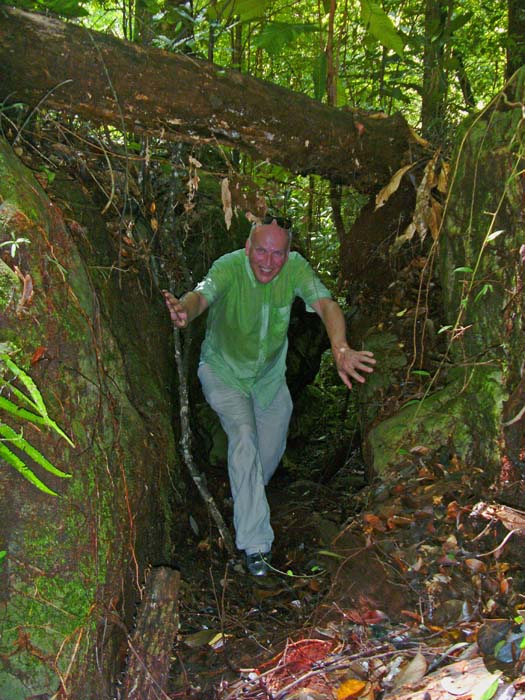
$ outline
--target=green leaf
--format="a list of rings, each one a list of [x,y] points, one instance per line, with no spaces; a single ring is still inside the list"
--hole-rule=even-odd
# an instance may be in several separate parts
[[[48,168],[45,166],[41,166],[40,169],[42,173],[46,176],[48,184],[52,184],[56,176],[56,173],[52,171]]]
[[[74,446],[73,442],[54,420],[49,417],[43,398],[32,378],[13,362],[8,355],[2,354],[0,357],[0,362],[4,364],[25,387],[28,391],[31,397],[27,396],[15,386],[9,382],[10,391],[23,403],[29,406],[35,412],[27,411],[22,408],[18,407],[10,401],[0,396],[0,407],[22,419],[28,420],[39,425],[44,425],[53,430],[62,437],[72,446]],[[0,377],[0,382],[7,383]]]
[[[430,372],[423,370],[412,370],[411,373],[415,375],[429,377],[430,375],[431,377]]]
[[[58,496],[58,494],[46,486],[24,463],[19,457],[10,451],[4,443],[0,441],[0,457],[6,462],[16,469],[20,474],[41,491],[50,495]]]
[[[11,390],[16,394],[18,398],[27,403],[43,417],[47,417],[47,411],[41,394],[36,385],[29,375],[22,370],[17,364],[12,361],[8,355],[1,355],[0,359],[20,382],[26,387],[32,399],[32,401],[15,387],[11,385]]]
[[[89,15],[89,12],[83,7],[81,3],[74,0],[45,0],[45,2],[38,1],[35,5],[35,9],[50,11],[59,15],[67,17],[84,17]]]
[[[63,472],[57,468],[21,435],[12,428],[4,423],[0,423],[0,434],[15,447],[16,447],[24,452],[32,459],[47,471],[61,478],[71,478],[71,474]]]
[[[276,55],[287,45],[291,43],[303,34],[318,32],[320,26],[313,24],[292,24],[281,22],[273,22],[265,25],[262,31],[254,38],[254,46],[265,49],[270,55]]]
[[[494,680],[492,681],[484,691],[480,695],[478,700],[490,700],[495,694],[498,689],[499,685],[499,676]],[[475,696],[474,694],[474,699],[477,700]]]
[[[451,325],[445,325],[440,328],[437,333],[440,334],[449,330],[453,328],[453,326]]]
[[[466,266],[462,266],[464,267],[459,267],[454,269],[453,272],[455,273],[460,272],[471,273],[473,272],[473,268]]]
[[[407,104],[411,104],[411,97],[403,92],[397,85],[393,87],[383,87],[382,92],[383,95],[391,97]]]
[[[215,20],[227,19],[236,16],[243,22],[262,17],[263,17],[270,0],[221,0],[214,5],[210,5],[208,9],[208,19]]]
[[[4,410],[19,420],[24,421],[28,421],[35,424],[51,428],[67,441],[74,448],[74,444],[71,440],[53,420],[49,416],[43,417],[39,415],[18,406],[8,399],[0,395],[0,409]]]
[[[487,294],[488,292],[492,292],[494,291],[493,286],[491,283],[487,283],[483,285],[483,286],[476,296],[474,300],[476,302],[481,298]]]
[[[391,20],[379,5],[369,0],[360,0],[361,4],[361,19],[368,32],[372,35],[385,47],[392,50],[401,57],[403,56],[404,46],[404,42]]]
[[[318,554],[327,556],[339,559],[343,559],[347,558],[342,555],[336,553],[329,550],[320,550],[319,549]]]
[[[464,26],[469,22],[473,15],[473,12],[467,12],[457,16],[453,18],[447,28],[447,34],[450,36],[456,31]]]
[[[46,425],[46,420],[40,416],[18,406],[8,399],[0,395],[0,408],[18,419],[26,420],[39,425]]]
[[[494,240],[498,237],[503,233],[504,233],[504,230],[497,230],[487,235],[486,240],[488,242],[490,242]]]

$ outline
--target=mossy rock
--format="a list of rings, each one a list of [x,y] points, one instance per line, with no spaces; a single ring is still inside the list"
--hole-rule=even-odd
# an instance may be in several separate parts
[[[371,429],[366,438],[366,450],[369,463],[373,472],[382,475],[399,465],[410,451],[419,446],[427,447],[431,454],[441,453],[445,450],[452,455],[457,455],[466,462],[484,465],[499,462],[498,427],[502,404],[505,399],[501,373],[495,369],[479,367],[467,374],[459,371],[444,388],[418,402],[411,402],[394,415]]]

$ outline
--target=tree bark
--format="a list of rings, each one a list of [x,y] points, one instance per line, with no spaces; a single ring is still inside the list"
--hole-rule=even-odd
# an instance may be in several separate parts
[[[445,67],[445,31],[451,10],[451,0],[426,0],[425,7],[425,35],[424,68],[421,115],[422,133],[425,138],[438,142],[443,140],[446,130],[446,109],[448,76]]]
[[[28,105],[67,111],[97,123],[109,123],[132,132],[146,132],[168,139],[222,144],[240,149],[261,160],[269,160],[299,174],[317,173],[334,181],[352,185],[361,192],[371,193],[379,189],[404,162],[413,143],[408,125],[401,115],[371,114],[358,109],[338,110],[289,90],[195,58],[137,45],[49,17],[5,6],[0,9],[0,102],[7,103],[17,101]]]
[[[169,700],[166,690],[171,661],[172,650],[178,627],[178,601],[180,581],[180,572],[166,567],[160,567],[152,571],[147,582],[146,592],[140,610],[136,628],[129,642],[129,659],[124,682],[124,691],[123,700],[159,700],[163,698]]]
[[[525,9],[521,0],[508,0],[508,29],[507,52],[507,60],[506,75],[507,81],[525,62]]]

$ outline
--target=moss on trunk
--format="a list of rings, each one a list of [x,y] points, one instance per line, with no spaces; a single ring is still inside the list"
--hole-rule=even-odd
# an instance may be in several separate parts
[[[0,696],[16,700],[32,695],[52,694],[63,684],[71,697],[105,698],[116,670],[122,663],[122,631],[130,624],[146,566],[172,558],[173,484],[180,482],[172,428],[171,388],[173,383],[169,323],[154,285],[145,290],[146,266],[119,276],[114,265],[117,255],[97,208],[71,180],[56,181],[66,218],[4,141],[0,143],[0,196],[2,219],[0,242],[25,237],[12,258],[8,245],[2,248],[2,338],[18,348],[17,363],[28,371],[42,393],[50,414],[74,441],[74,448],[52,434],[24,426],[24,435],[59,468],[74,475],[67,482],[41,471],[38,465],[29,460],[28,466],[60,495],[56,498],[40,492],[4,462],[1,466],[0,500],[10,506],[1,518],[1,543],[8,552],[1,571],[2,623]],[[18,307],[23,285],[14,271],[15,266],[33,281],[33,301]]]

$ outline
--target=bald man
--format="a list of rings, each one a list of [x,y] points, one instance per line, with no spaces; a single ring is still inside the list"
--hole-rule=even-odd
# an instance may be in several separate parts
[[[208,309],[207,330],[202,347],[198,374],[206,400],[217,414],[228,439],[228,472],[233,499],[236,546],[245,553],[247,570],[254,576],[265,576],[268,571],[274,534],[270,522],[270,512],[265,490],[285,451],[288,428],[292,411],[292,402],[285,378],[288,328],[292,303],[297,296],[301,297],[309,310],[313,310],[320,316],[330,340],[335,366],[343,382],[351,389],[353,382],[365,382],[364,374],[372,372],[375,361],[372,352],[352,350],[347,341],[345,320],[341,309],[305,259],[298,252],[290,252],[291,226],[288,220],[268,215],[261,223],[253,226],[244,248],[220,257],[196,288],[179,299],[163,291],[173,324],[182,329]]]

